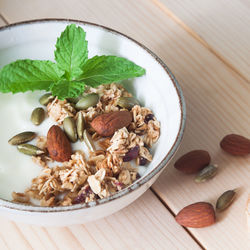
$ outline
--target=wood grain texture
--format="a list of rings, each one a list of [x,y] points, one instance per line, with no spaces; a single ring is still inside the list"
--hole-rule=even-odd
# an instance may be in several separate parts
[[[183,143],[175,159],[193,149],[207,149],[211,154],[213,162],[219,164],[219,173],[215,178],[207,183],[197,185],[193,180],[193,176],[184,176],[173,168],[174,159],[153,187],[154,190],[172,210],[175,213],[188,204],[199,201],[209,201],[214,203],[218,196],[228,189],[240,187],[239,194],[234,204],[226,211],[218,216],[218,223],[208,228],[191,230],[194,236],[208,249],[247,249],[248,244],[245,215],[244,213],[247,193],[249,187],[249,157],[231,157],[220,150],[219,141],[227,133],[238,133],[250,137],[249,125],[250,121],[249,100],[250,85],[212,52],[218,50],[217,46],[211,51],[205,46],[164,11],[153,1],[138,0],[102,1],[97,0],[89,1],[75,1],[57,0],[52,2],[48,0],[41,1],[26,0],[27,4],[25,7],[19,0],[0,1],[0,8],[4,16],[9,22],[13,22],[30,19],[48,17],[62,17],[86,20],[99,23],[114,28],[131,36],[146,45],[162,58],[172,70],[182,87],[187,105],[187,125]],[[117,214],[108,218],[112,221],[111,227],[107,218],[98,222],[82,226],[74,226],[69,228],[72,234],[77,238],[81,245],[85,244],[96,249],[102,246],[109,247],[109,233],[116,232],[116,239],[113,248],[117,247],[117,243],[122,237],[123,230],[135,230],[130,236],[133,243],[138,238],[142,239],[138,248],[152,247],[151,241],[156,242],[155,238],[144,237],[149,234],[148,227],[155,231],[157,221],[155,217],[151,217],[151,223],[139,224],[144,222],[145,210],[134,225],[129,219],[137,216],[137,209],[130,211],[136,206],[144,208],[145,195],[130,207],[118,213],[122,215],[117,218]],[[151,212],[154,207],[154,195],[146,199]],[[156,240],[164,240],[166,236],[156,231],[154,237],[160,237]],[[140,229],[138,225],[144,225],[142,231],[135,232]],[[227,58],[226,49],[221,55]],[[60,247],[60,240],[58,240],[55,246]],[[240,66],[242,58],[237,58]],[[245,49],[250,45],[242,45]],[[221,17],[215,15],[214,19]]]
[[[144,195],[131,205],[115,214],[100,220],[82,225],[76,225],[68,227],[50,227],[46,228],[42,227],[26,225],[21,223],[14,223],[1,218],[0,235],[0,249],[8,248],[13,250],[18,249],[32,249],[41,250],[58,249],[62,250],[75,249],[150,249],[201,249],[186,232],[183,228],[176,223],[173,217],[151,191],[147,191]]]
[[[250,3],[246,0],[238,1],[240,0],[233,0],[229,1],[225,0],[215,0],[205,1],[195,0],[191,1],[187,0],[153,0],[157,4],[171,16],[181,25],[189,31],[192,35],[196,36],[204,42],[208,48],[214,50],[216,54],[224,60],[250,82],[250,64],[249,60],[250,56],[250,31],[249,27],[250,19]]]

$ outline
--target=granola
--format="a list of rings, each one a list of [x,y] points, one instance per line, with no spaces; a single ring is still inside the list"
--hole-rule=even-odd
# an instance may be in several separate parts
[[[150,109],[136,105],[130,110],[134,118],[128,128],[124,127],[116,131],[113,136],[104,138],[99,135],[91,128],[90,123],[96,116],[113,111],[126,110],[117,105],[119,97],[133,97],[121,85],[113,83],[106,85],[101,85],[96,88],[88,88],[84,93],[97,93],[100,98],[98,103],[94,106],[77,112],[72,104],[66,100],[62,101],[56,98],[47,105],[48,116],[60,126],[64,119],[69,116],[76,119],[81,111],[85,120],[85,128],[92,137],[96,144],[97,150],[88,152],[76,151],[72,154],[70,160],[58,165],[47,155],[33,156],[32,159],[35,163],[43,168],[41,174],[32,180],[30,187],[26,189],[25,193],[17,193],[13,192],[13,198],[14,202],[31,203],[33,199],[39,200],[41,206],[67,206],[80,203],[86,203],[107,197],[127,187],[138,179],[138,168],[133,166],[131,160],[134,160],[136,165],[144,165],[152,160],[152,155],[150,149],[154,143],[156,143],[160,135],[160,124],[155,117]],[[47,145],[46,137],[40,136],[37,140],[37,146],[46,151]]]

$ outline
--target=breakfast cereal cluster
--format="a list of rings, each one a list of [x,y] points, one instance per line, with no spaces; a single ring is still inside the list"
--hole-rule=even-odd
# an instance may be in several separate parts
[[[87,152],[79,151],[73,152],[70,160],[57,164],[48,153],[37,156],[32,156],[32,160],[38,165],[42,167],[42,173],[32,180],[30,187],[23,193],[15,193],[14,191],[12,195],[15,202],[34,204],[34,200],[39,200],[41,206],[65,206],[93,201],[107,197],[130,185],[139,178],[138,169],[137,165],[145,165],[153,160],[149,149],[156,143],[160,135],[160,124],[150,109],[143,107],[138,104],[129,109],[119,106],[118,101],[120,97],[133,97],[120,85],[113,83],[108,85],[101,85],[96,88],[90,88],[85,91],[86,94],[95,93],[99,95],[99,100],[95,105],[79,111],[75,107],[75,105],[68,100],[61,101],[56,98],[47,105],[47,109],[48,115],[57,125],[61,126],[65,118],[72,117],[75,121],[80,114],[84,117],[85,128],[90,137],[89,139],[94,147]],[[112,136],[104,137],[97,133],[90,124],[94,118],[100,115],[116,111],[126,111],[131,112],[132,120],[129,125],[116,130]],[[47,152],[47,138],[44,136],[38,136],[36,143],[38,147]]]

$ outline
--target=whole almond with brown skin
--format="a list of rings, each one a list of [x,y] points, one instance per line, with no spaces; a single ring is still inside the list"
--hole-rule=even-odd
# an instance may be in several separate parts
[[[204,150],[193,150],[186,154],[181,157],[175,162],[174,167],[180,171],[184,173],[189,174],[195,173],[199,171],[208,165],[209,165],[211,158],[208,152]]]
[[[67,137],[63,131],[59,126],[55,125],[53,125],[49,130],[47,136],[47,146],[49,153],[50,157],[54,160],[60,162],[62,162],[70,160],[72,154],[72,150],[71,145]]]
[[[250,154],[250,140],[240,135],[234,134],[230,134],[226,136],[225,136],[220,143],[221,148],[228,153],[234,155],[242,156]]]
[[[215,212],[213,207],[210,203],[204,202],[198,202],[193,204],[192,204],[183,208],[177,215],[175,219],[181,225],[186,227],[199,228],[206,227],[211,225],[215,223],[216,218],[215,216]]]
[[[97,116],[91,123],[92,128],[100,135],[105,137],[110,136],[112,136],[115,132],[117,130],[121,128],[126,127],[132,122],[132,114],[128,111],[116,111]]]

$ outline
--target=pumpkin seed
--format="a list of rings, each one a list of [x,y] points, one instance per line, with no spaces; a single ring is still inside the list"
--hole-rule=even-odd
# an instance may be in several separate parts
[[[90,151],[95,152],[96,149],[90,134],[88,133],[86,129],[85,129],[83,133],[83,136],[85,144],[86,144]]]
[[[81,95],[75,98],[67,98],[67,101],[71,103],[75,104],[84,96]]]
[[[85,125],[85,121],[82,113],[80,112],[79,111],[76,123],[77,130],[77,134],[78,136],[81,141],[84,139],[83,136],[84,129]]]
[[[28,155],[35,156],[40,155],[45,153],[44,151],[37,147],[33,145],[29,144],[21,144],[17,146],[17,149],[22,153]]]
[[[31,115],[31,120],[34,125],[39,125],[44,121],[45,117],[45,112],[43,108],[37,107],[39,108],[34,109]]]
[[[98,103],[99,99],[99,95],[95,93],[91,93],[93,94],[89,94],[81,98],[76,104],[76,109],[81,110],[86,109],[92,106],[94,106]]]
[[[216,203],[216,209],[219,213],[220,212],[227,208],[233,201],[236,195],[236,194],[235,190],[229,190],[225,192],[224,192],[218,199]]]
[[[29,131],[25,131],[27,132],[23,132],[16,135],[11,138],[8,142],[9,144],[13,145],[17,145],[25,143],[30,141],[36,137],[36,133]]]
[[[70,117],[68,117],[64,119],[63,123],[63,127],[65,132],[67,136],[71,142],[76,142],[77,140],[77,135],[76,124],[74,118]]]
[[[139,105],[139,104],[138,100],[133,97],[120,97],[118,100],[117,104],[121,107],[123,108],[130,109],[134,107],[132,106],[138,105]]]
[[[49,102],[52,102],[55,98],[51,93],[48,93],[44,94],[44,95],[40,97],[39,101],[41,105],[47,106]]]
[[[216,166],[212,165],[209,165],[204,168],[197,174],[195,178],[195,182],[199,183],[204,182],[212,178],[216,175],[218,168]]]

